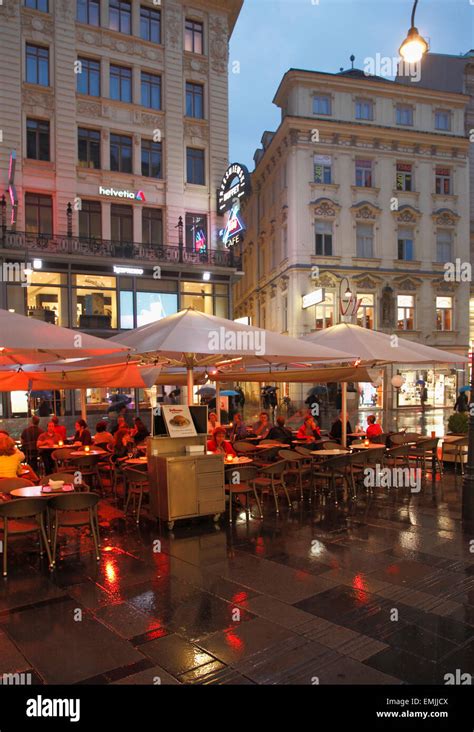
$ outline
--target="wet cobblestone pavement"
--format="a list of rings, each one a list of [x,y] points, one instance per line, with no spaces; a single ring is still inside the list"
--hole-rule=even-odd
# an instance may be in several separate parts
[[[300,503],[276,516],[268,501],[264,520],[245,520],[244,513],[230,529],[225,516],[218,526],[207,520],[177,524],[172,533],[145,517],[139,527],[110,501],[101,502],[102,557],[97,564],[88,535],[62,537],[61,558],[53,575],[38,561],[35,546],[26,539],[12,541],[8,578],[0,583],[0,673],[30,672],[34,683],[103,684],[445,684],[445,674],[474,673],[474,554],[470,551],[474,537],[462,529],[460,518],[461,481],[448,471],[433,492],[429,481],[419,495],[378,489],[374,496],[362,496],[353,507]]]

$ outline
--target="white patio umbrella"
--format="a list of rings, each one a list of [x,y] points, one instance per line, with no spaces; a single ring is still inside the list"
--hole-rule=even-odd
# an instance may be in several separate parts
[[[0,365],[17,364],[17,365],[46,363],[57,360],[69,358],[81,358],[121,352],[125,354],[129,352],[129,347],[115,340],[99,338],[66,328],[47,323],[37,319],[0,309]]]
[[[250,365],[265,364],[269,366],[285,363],[328,361],[340,362],[352,360],[358,354],[352,354],[346,349],[336,349],[312,344],[281,334],[210,315],[189,308],[185,310],[118,336],[117,340],[139,353],[173,366],[185,366],[187,370],[188,404],[192,404],[193,372],[194,368],[223,365],[223,363],[239,365],[243,363]]]
[[[336,349],[340,347],[357,354],[363,364],[416,363],[465,363],[469,360],[462,356],[400,337],[398,333],[388,334],[368,329],[349,323],[341,323],[326,329],[315,332],[302,339],[318,346],[324,345]],[[343,443],[345,446],[346,440],[347,402],[347,384],[342,383]]]

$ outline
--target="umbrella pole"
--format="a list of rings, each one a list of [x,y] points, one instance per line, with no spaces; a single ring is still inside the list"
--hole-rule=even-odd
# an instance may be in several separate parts
[[[81,389],[80,393],[81,419],[87,420],[87,406],[86,395],[86,391],[85,389]]]
[[[342,382],[341,398],[342,423],[342,432],[341,443],[343,447],[347,447],[347,382]]]
[[[193,373],[193,366],[187,368],[187,401],[189,406],[193,406],[193,388],[194,384]]]
[[[220,399],[220,383],[216,381],[216,409],[217,421],[219,424],[221,420]]]

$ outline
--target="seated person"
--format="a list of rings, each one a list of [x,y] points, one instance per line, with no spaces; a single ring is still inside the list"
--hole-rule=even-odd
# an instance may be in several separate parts
[[[47,430],[39,435],[37,442],[37,447],[40,453],[46,473],[47,474],[55,472],[55,464],[52,456],[52,452],[57,442],[58,436],[54,428],[54,424],[50,421],[47,426]],[[52,449],[40,449],[42,448],[50,448]]]
[[[342,411],[338,416],[338,417],[333,423],[329,434],[331,438],[335,439],[336,441],[341,442],[342,436]],[[346,435],[353,432],[350,422],[347,419],[346,426]],[[350,438],[348,438],[347,442],[349,445]]]
[[[115,435],[117,431],[121,430],[122,429],[128,429],[128,424],[127,426],[126,420],[124,416],[118,416],[117,419],[113,425],[110,429],[110,434]]]
[[[151,434],[143,422],[139,417],[136,417],[134,421],[134,427],[131,431],[131,435],[135,444],[137,445],[141,443]]]
[[[366,435],[369,440],[382,434],[383,432],[382,428],[380,424],[376,423],[376,419],[375,415],[369,415],[367,419],[368,427],[367,425]]]
[[[101,446],[105,448],[114,441],[113,435],[107,431],[107,424],[104,419],[97,423],[96,428],[96,433],[93,439],[94,445]]]
[[[0,478],[11,478],[18,477],[21,468],[21,464],[25,459],[24,453],[17,449],[14,440],[5,434],[0,434]]]
[[[78,419],[75,425],[76,432],[74,438],[74,444],[81,444],[82,446],[91,445],[92,443],[92,437],[87,425],[86,421],[83,419]]]
[[[277,424],[271,428],[268,434],[268,438],[273,440],[288,444],[290,447],[292,444],[293,434],[289,428],[285,427],[285,418],[282,416],[278,416],[276,422]]]
[[[21,441],[22,447],[29,462],[34,470],[37,470],[37,462],[38,458],[37,441],[39,436],[43,431],[41,427],[39,426],[40,418],[36,415],[31,418],[31,424],[22,431],[21,436]]]
[[[320,430],[316,422],[312,416],[306,416],[304,420],[303,424],[299,429],[296,435],[296,439],[303,439],[307,441],[311,442],[315,440],[319,440],[321,436]]]
[[[235,413],[233,419],[233,423],[231,433],[231,442],[242,440],[246,439],[247,433],[247,428],[244,422],[240,413]]]
[[[53,414],[50,421],[53,423],[55,431],[57,435],[58,441],[60,440],[65,443],[67,439],[67,431],[65,426],[59,424],[59,420],[57,416]]]
[[[218,427],[214,430],[212,439],[207,441],[207,451],[214,453],[220,453],[225,455],[229,455],[236,456],[236,452],[229,441],[225,439],[226,433],[225,429],[221,427]]]
[[[133,440],[130,434],[130,430],[126,427],[116,431],[114,438],[112,460],[114,462],[121,461],[129,456],[128,455],[131,445],[133,445]]]
[[[259,421],[254,424],[252,429],[255,435],[261,437],[262,439],[266,439],[269,433],[272,426],[270,422],[268,412],[262,411],[259,416]]]
[[[216,428],[221,426],[217,419],[217,415],[215,412],[211,411],[208,415],[208,425],[207,427],[209,436],[210,434],[211,436]]]

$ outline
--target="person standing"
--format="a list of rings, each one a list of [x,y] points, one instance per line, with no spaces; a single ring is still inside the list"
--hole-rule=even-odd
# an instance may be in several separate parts
[[[460,391],[457,397],[456,401],[454,405],[454,410],[457,412],[463,413],[468,411],[468,400],[465,392]]]
[[[41,427],[39,426],[40,420],[38,416],[34,415],[29,426],[24,429],[21,434],[21,444],[26,456],[27,461],[36,472],[38,468],[38,455],[37,442],[38,438],[43,431]]]

